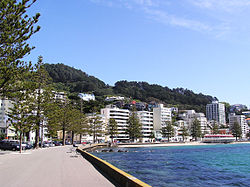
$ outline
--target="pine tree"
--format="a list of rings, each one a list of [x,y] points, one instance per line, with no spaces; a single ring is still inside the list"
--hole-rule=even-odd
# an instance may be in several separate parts
[[[32,81],[33,101],[32,106],[33,110],[35,113],[33,117],[34,121],[34,129],[36,133],[35,142],[35,148],[38,148],[39,144],[39,137],[41,137],[41,147],[43,143],[43,137],[44,121],[46,121],[46,117],[45,112],[47,110],[47,106],[51,101],[53,98],[52,89],[50,85],[50,81],[51,81],[47,72],[44,67],[42,56],[40,56],[39,55],[37,64],[35,64],[35,68],[32,72],[31,82]],[[40,136],[40,128],[42,133]]]
[[[219,134],[219,127],[217,123],[217,122],[214,121],[213,124],[212,129],[212,133],[215,134]]]
[[[166,121],[166,126],[162,128],[162,133],[163,137],[167,137],[168,139],[168,143],[170,139],[170,138],[174,136],[174,128],[172,123],[168,121]]]
[[[232,133],[236,138],[236,142],[237,140],[237,139],[241,137],[242,135],[242,131],[241,127],[238,122],[234,122],[233,126],[232,127]]]
[[[191,135],[197,142],[197,138],[200,137],[201,137],[202,133],[201,132],[201,127],[200,122],[196,117],[192,123],[191,128]]]
[[[102,120],[101,122],[101,117],[97,115],[93,115],[95,116],[91,116],[89,119],[89,128],[88,126],[89,135],[92,135],[93,137],[93,143],[96,143],[97,139],[98,136],[102,136],[105,132],[102,130],[103,124]]]
[[[181,135],[183,139],[183,141],[185,141],[187,136],[189,136],[188,130],[184,125],[181,129]]]
[[[46,115],[48,123],[48,129],[50,134],[56,134],[56,132],[61,130],[62,131],[63,145],[65,145],[66,139],[66,133],[67,131],[71,131],[71,124],[75,122],[74,115],[75,114],[73,108],[73,107],[68,100],[64,101],[55,101],[54,103],[50,104],[48,108],[49,112]]]
[[[128,127],[126,131],[127,135],[128,134],[130,139],[134,142],[134,140],[141,137],[142,135],[141,131],[142,127],[141,123],[140,123],[135,111],[132,111],[132,112],[129,118],[128,123]]]
[[[14,107],[10,108],[10,111],[8,115],[10,119],[10,121],[12,125],[16,130],[16,131],[19,135],[20,145],[20,154],[22,150],[22,146],[23,134],[30,131],[32,128],[32,108],[30,107],[32,100],[30,96],[31,95],[30,92],[26,91],[24,91],[16,93],[16,98],[14,102],[13,100],[13,106]]]
[[[118,130],[117,121],[116,123],[115,119],[111,118],[112,119],[109,119],[108,125],[107,129],[108,128],[107,130],[107,134],[111,136],[110,137],[113,144],[113,141],[114,137],[118,134]]]
[[[30,47],[28,41],[33,34],[37,32],[40,28],[39,26],[35,27],[36,24],[40,15],[38,12],[34,17],[30,17],[25,13],[32,5],[36,0],[19,0],[21,1],[13,0],[2,0],[0,3],[0,95],[5,96],[12,92],[17,87],[13,87],[14,83],[19,79],[20,79],[25,71],[30,68],[29,64],[28,64],[20,60],[26,55],[35,47]]]
[[[74,108],[73,110],[72,108],[73,117],[72,115],[72,120],[68,129],[68,130],[72,132],[72,145],[74,142],[74,136],[77,135],[86,134],[88,131],[88,121],[84,114],[82,113],[78,110]]]

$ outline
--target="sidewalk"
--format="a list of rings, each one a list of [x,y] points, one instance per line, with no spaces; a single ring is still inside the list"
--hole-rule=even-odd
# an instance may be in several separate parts
[[[72,151],[73,147],[71,146],[64,146],[66,147],[59,146],[61,147],[56,147],[27,151],[21,154],[17,152],[14,152],[10,154],[0,155],[0,179],[1,187],[60,187],[81,187],[109,187],[114,185],[110,182],[102,175],[86,160],[80,155],[77,155],[75,151]]]

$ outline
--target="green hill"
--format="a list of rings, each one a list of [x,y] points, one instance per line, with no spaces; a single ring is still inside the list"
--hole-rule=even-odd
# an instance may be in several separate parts
[[[101,97],[105,95],[119,95],[139,100],[145,102],[152,102],[150,101],[162,102],[165,104],[177,106],[180,109],[193,109],[199,112],[205,112],[205,106],[209,103],[216,98],[208,95],[200,94],[202,93],[197,94],[192,91],[187,89],[179,88],[172,89],[155,84],[149,84],[146,82],[136,82],[120,81],[116,82],[114,87],[109,86],[102,81],[97,78],[90,76],[84,72],[68,66],[63,64],[45,64],[45,67],[52,79],[55,85],[58,90],[63,90],[68,91],[72,93],[87,92],[92,92],[97,96]]]

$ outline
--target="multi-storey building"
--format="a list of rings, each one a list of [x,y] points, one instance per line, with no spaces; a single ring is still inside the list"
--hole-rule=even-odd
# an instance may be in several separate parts
[[[231,130],[233,126],[236,121],[240,126],[242,131],[242,138],[244,139],[246,138],[249,131],[249,127],[246,121],[246,119],[244,115],[237,115],[234,113],[233,113],[229,115],[229,126]]]
[[[211,104],[207,104],[206,109],[206,116],[208,121],[213,120],[217,121],[220,124],[224,124],[222,125],[226,124],[225,115],[225,105],[221,103],[218,102],[218,101],[213,101]]]
[[[153,108],[153,118],[154,130],[161,130],[162,128],[162,127],[166,126],[166,122],[168,121],[171,122],[171,108],[167,108],[162,105],[164,104],[159,104],[157,107]]]
[[[108,124],[110,118],[111,119],[115,119],[115,120],[117,123],[118,129],[118,133],[115,138],[116,139],[119,141],[124,141],[129,140],[129,137],[126,131],[128,127],[128,123],[129,115],[130,114],[129,110],[125,109],[121,109],[113,105],[107,105],[106,108],[102,109],[101,110],[101,114],[104,115],[106,123]]]
[[[151,138],[150,137],[153,131],[153,112],[145,111],[138,111],[137,114],[138,117],[140,122],[142,125],[142,131],[141,129],[142,135],[142,142],[145,142],[150,141]]]
[[[10,108],[14,107],[13,106],[13,104],[10,100],[6,99],[0,99],[0,133],[5,135],[5,137],[10,139],[16,136],[15,130],[11,125],[8,116],[9,111],[10,113]]]
[[[79,95],[78,95],[82,100],[86,101],[95,100],[95,95],[93,94],[83,93],[79,93]]]
[[[202,133],[204,134],[208,133],[207,123],[207,119],[204,114],[205,113],[196,113],[195,110],[186,110],[182,111],[179,115],[180,118],[186,122],[188,128],[190,129],[195,118],[196,119],[200,122],[200,124]]]

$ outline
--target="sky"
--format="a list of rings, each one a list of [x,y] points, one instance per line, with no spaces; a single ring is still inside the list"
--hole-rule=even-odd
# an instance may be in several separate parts
[[[182,87],[192,90],[196,93],[201,93],[217,97],[221,101],[228,102],[232,104],[244,104],[250,106],[249,96],[250,88],[248,84],[250,80],[249,72],[250,66],[250,0],[119,0],[39,0],[29,9],[28,14],[33,15],[38,11],[41,15],[38,23],[42,29],[31,38],[30,44],[36,47],[25,60],[36,62],[39,55],[43,56],[45,63],[62,63],[81,70],[100,79],[111,86],[120,80],[137,81],[145,81],[151,84],[157,84],[171,88]]]

